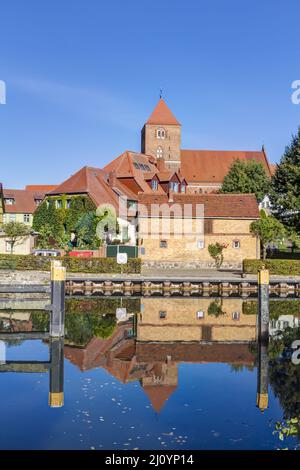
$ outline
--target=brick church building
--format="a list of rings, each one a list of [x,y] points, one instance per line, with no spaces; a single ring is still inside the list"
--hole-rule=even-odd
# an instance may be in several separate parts
[[[204,193],[215,192],[219,190],[225,177],[229,170],[231,165],[235,159],[246,160],[254,160],[261,163],[266,171],[267,175],[271,177],[273,170],[273,166],[268,161],[264,148],[259,151],[187,150],[181,148],[181,134],[182,128],[180,123],[169,108],[164,100],[161,97],[153,112],[143,127],[141,135],[141,153],[152,156],[158,161],[162,160],[168,170],[179,172],[184,177],[188,184],[188,192],[193,193]]]

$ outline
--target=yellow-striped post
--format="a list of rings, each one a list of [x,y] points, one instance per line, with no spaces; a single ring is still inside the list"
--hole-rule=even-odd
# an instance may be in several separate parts
[[[64,336],[64,327],[65,305],[65,295],[66,273],[66,268],[62,266],[60,261],[56,260],[51,262],[51,310],[50,333],[50,337],[60,337]]]
[[[269,271],[263,267],[264,268],[258,271],[258,300],[259,306],[258,313],[259,311],[258,318],[258,336],[260,340],[268,341],[269,335]]]

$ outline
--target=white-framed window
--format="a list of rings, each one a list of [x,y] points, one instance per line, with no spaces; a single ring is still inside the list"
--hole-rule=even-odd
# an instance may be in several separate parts
[[[181,184],[181,193],[186,193],[186,185],[185,184]]]
[[[23,214],[23,222],[25,223],[29,223],[30,221],[30,214]]]
[[[240,247],[240,241],[238,240],[233,240],[232,245],[233,248],[235,249],[239,249]]]
[[[156,130],[156,135],[157,139],[165,139],[166,137],[166,132],[164,128],[160,128]]]
[[[200,249],[204,249],[205,247],[205,241],[202,239],[198,240],[197,241],[197,248]]]
[[[151,187],[153,191],[156,191],[158,188],[158,181],[155,179],[154,178],[151,182]]]
[[[163,149],[160,145],[157,149],[156,154],[157,154],[157,158],[162,158],[164,153],[163,150]]]
[[[35,199],[35,203],[37,207],[38,206],[41,204],[42,200],[43,199]]]
[[[240,312],[233,312],[232,315],[232,319],[235,321],[239,321],[240,319]]]
[[[56,207],[57,209],[61,209],[62,207],[62,200],[56,200]]]
[[[167,312],[165,311],[159,311],[159,318],[161,319],[165,319],[167,315]]]
[[[167,248],[168,246],[167,240],[160,240],[160,248]]]
[[[16,220],[16,215],[14,214],[9,214],[9,222],[15,222]]]
[[[67,199],[66,204],[67,209],[70,209],[71,205],[71,199]]]
[[[204,317],[204,311],[197,311],[196,315],[198,319],[203,319]]]

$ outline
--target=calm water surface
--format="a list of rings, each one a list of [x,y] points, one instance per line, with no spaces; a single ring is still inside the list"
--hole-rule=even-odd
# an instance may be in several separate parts
[[[281,335],[278,340],[278,330],[298,332],[300,312],[299,301],[271,301],[271,339],[266,358],[262,359],[261,350],[256,341],[256,301],[237,299],[150,299],[73,299],[69,301],[66,319],[66,337],[64,341],[50,341],[46,339],[26,339],[16,336],[1,343],[2,361],[0,368],[0,449],[244,449],[260,449],[295,448],[300,444],[297,437],[289,438],[282,442],[275,430],[276,422],[300,416],[300,366],[293,366]],[[48,314],[44,312],[10,312],[0,311],[0,333],[48,331]],[[257,406],[257,392],[261,392],[260,410]],[[265,402],[266,392],[268,396],[267,408]],[[266,391],[266,379],[270,382]]]

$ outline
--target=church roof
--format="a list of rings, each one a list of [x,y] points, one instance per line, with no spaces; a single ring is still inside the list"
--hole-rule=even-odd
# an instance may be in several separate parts
[[[245,161],[254,160],[261,163],[267,172],[267,175],[271,177],[271,169],[264,151],[242,151],[196,150],[181,150],[181,174],[185,177],[188,182],[222,183],[234,160],[239,159]]]
[[[172,112],[167,105],[165,101],[161,98],[160,99],[154,110],[149,118],[146,123],[147,124],[162,125],[180,125],[180,124]]]
[[[145,385],[147,386],[143,386],[143,389],[150,401],[154,410],[158,413],[159,413],[165,404],[168,399],[170,398],[171,394],[175,391],[177,387],[176,386],[166,385]]]

